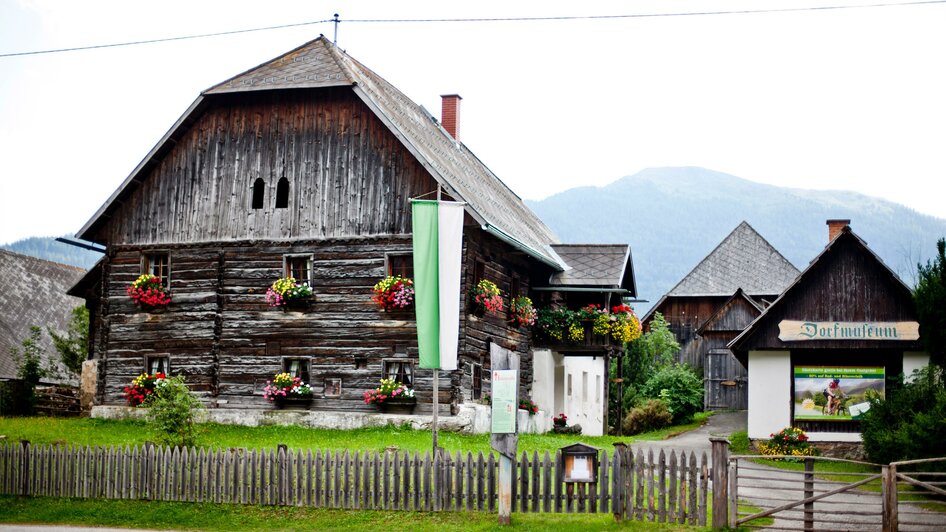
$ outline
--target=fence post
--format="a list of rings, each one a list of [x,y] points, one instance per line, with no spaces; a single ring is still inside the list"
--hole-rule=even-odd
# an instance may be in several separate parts
[[[145,484],[146,494],[143,498],[147,500],[154,500],[159,498],[155,496],[155,492],[157,484],[155,477],[155,465],[156,457],[155,444],[150,441],[146,441],[144,445],[145,464]]]
[[[896,474],[896,465],[892,464],[882,467],[882,530],[885,532],[896,532],[898,529],[898,507]]]
[[[814,458],[805,458],[804,463],[804,498],[807,499],[814,496]],[[814,502],[807,502],[804,507],[804,524],[805,530],[814,530]]]
[[[276,469],[277,468],[276,474],[277,478],[276,489],[276,505],[287,505],[286,488],[286,480],[287,458],[288,448],[287,444],[281,443],[277,445]]]
[[[29,440],[21,440],[21,462],[20,466],[21,476],[21,496],[30,496],[30,465],[29,454],[30,444]]]
[[[728,523],[730,528],[737,529],[738,513],[738,459],[734,458],[729,458],[728,483],[729,517]]]
[[[718,530],[727,528],[729,520],[728,511],[729,500],[728,489],[728,473],[729,451],[730,442],[725,438],[714,437],[710,439],[712,446],[712,469],[711,473],[713,494],[712,511],[713,509],[712,528]]]
[[[624,442],[613,442],[614,449],[612,465],[612,478],[611,485],[615,491],[611,495],[612,510],[615,522],[622,522],[624,515],[625,479],[625,469],[627,446]]]

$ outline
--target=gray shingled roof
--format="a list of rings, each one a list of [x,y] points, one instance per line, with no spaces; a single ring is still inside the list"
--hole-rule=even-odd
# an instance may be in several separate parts
[[[630,246],[621,244],[609,245],[556,244],[552,247],[559,257],[569,265],[570,269],[554,274],[550,281],[550,286],[571,286],[613,288],[624,288],[636,293],[631,268]]]
[[[16,378],[16,365],[9,348],[14,347],[22,352],[21,342],[29,336],[31,326],[35,325],[44,329],[41,346],[45,350],[46,358],[58,361],[58,356],[45,329],[46,325],[63,332],[67,329],[72,309],[84,303],[82,299],[66,295],[66,291],[84,275],[85,269],[52,262],[0,249],[0,378]]]
[[[740,287],[749,296],[772,295],[780,294],[798,276],[799,271],[747,223],[743,221],[726,238],[671,290],[667,293],[667,297],[680,296],[730,296]]]
[[[382,78],[340,50],[322,36],[276,58],[204,91],[146,158],[79,233],[84,238],[92,238],[93,229],[103,221],[126,187],[134,186],[136,175],[144,170],[178,128],[183,127],[205,99],[218,94],[264,90],[317,88],[349,85],[414,155],[454,199],[468,203],[467,211],[486,230],[558,270],[565,267],[549,246],[558,242],[557,236],[516,195],[461,143],[457,142],[424,109]]]

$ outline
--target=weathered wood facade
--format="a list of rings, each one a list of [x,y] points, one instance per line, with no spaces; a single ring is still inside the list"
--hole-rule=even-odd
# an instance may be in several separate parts
[[[550,249],[556,238],[529,209],[433,118],[382,79],[321,38],[204,92],[79,234],[82,238],[107,245],[105,259],[75,288],[94,310],[94,357],[99,360],[100,402],[121,405],[124,386],[145,370],[150,357],[166,358],[169,371],[179,375],[212,406],[230,408],[268,408],[261,389],[290,359],[304,362],[315,397],[311,408],[351,411],[376,410],[363,402],[363,391],[377,387],[386,363],[411,363],[419,413],[431,412],[433,371],[418,369],[416,332],[413,311],[383,312],[371,300],[371,287],[388,273],[389,258],[411,254],[411,199],[439,192],[446,199],[466,202],[458,371],[440,373],[440,403],[444,414],[479,396],[473,385],[488,390],[489,343],[493,342],[520,353],[522,390],[527,397],[532,381],[530,330],[510,325],[505,314],[477,317],[470,314],[467,294],[479,279],[493,280],[506,294],[525,294],[567,267]],[[145,269],[145,263],[156,254],[166,257],[171,305],[158,311],[143,311],[128,297],[126,289]],[[314,296],[304,308],[273,308],[264,300],[267,287],[285,274],[289,257],[305,259]]]
[[[902,373],[909,375],[912,371],[927,364],[930,356],[923,352],[920,338],[861,337],[852,335],[828,339],[781,340],[779,325],[788,320],[817,323],[911,323],[915,325],[916,315],[911,291],[846,225],[791,286],[728,346],[749,372],[749,434],[751,438],[761,438],[785,426],[797,426],[809,432],[813,439],[833,441],[860,441],[857,419],[834,419],[829,416],[817,419],[796,419],[797,407],[793,410],[790,405],[797,401],[795,369],[800,367],[833,368],[882,368],[888,387]]]
[[[748,374],[746,370],[727,347],[728,343],[741,333],[762,311],[762,307],[740,289],[711,316],[697,331],[705,354],[704,377],[704,408],[708,410],[735,409],[745,410],[748,406]]]

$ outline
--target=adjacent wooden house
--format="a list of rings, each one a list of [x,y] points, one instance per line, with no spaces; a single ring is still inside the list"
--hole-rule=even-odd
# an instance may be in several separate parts
[[[108,247],[103,261],[72,290],[85,296],[94,312],[94,358],[99,361],[99,401],[107,406],[123,404],[122,389],[137,374],[163,369],[182,375],[211,407],[235,409],[269,408],[260,391],[276,371],[291,371],[311,383],[316,396],[311,409],[352,413],[375,411],[361,396],[383,377],[395,377],[417,390],[419,413],[432,411],[431,370],[419,370],[413,312],[382,312],[371,300],[371,287],[386,274],[412,275],[410,199],[436,197],[465,202],[462,299],[481,278],[495,282],[507,296],[546,293],[569,306],[574,295],[635,295],[628,247],[618,246],[626,260],[610,284],[593,287],[566,275],[572,261],[602,252],[593,248],[575,251],[566,259],[556,251],[557,237],[458,138],[459,95],[445,95],[441,122],[375,73],[322,37],[204,91],[77,235]],[[521,389],[528,393],[533,383],[531,330],[511,325],[504,314],[474,317],[463,304],[460,318],[460,370],[439,374],[442,414],[454,413],[489,389],[489,347],[491,343],[519,353],[522,360]],[[126,287],[140,275],[149,272],[159,275],[174,299],[164,312],[143,312],[127,297]],[[307,307],[285,310],[267,306],[264,294],[273,281],[288,274],[307,282],[315,292]]]
[[[728,345],[749,372],[748,432],[751,439],[763,439],[787,426],[802,427],[813,441],[860,442],[858,416],[869,408],[868,399],[873,396],[883,396],[889,383],[901,374],[908,375],[929,363],[929,354],[922,351],[912,292],[850,228],[847,220],[831,220],[831,241],[790,286],[744,331]]]
[[[656,304],[645,316],[643,322],[646,330],[656,313],[662,313],[681,346],[680,361],[704,371],[705,385],[704,407],[708,409],[746,408],[748,390],[745,370],[725,347],[738,334],[798,276],[798,270],[766,240],[744,220],[712,251]]]

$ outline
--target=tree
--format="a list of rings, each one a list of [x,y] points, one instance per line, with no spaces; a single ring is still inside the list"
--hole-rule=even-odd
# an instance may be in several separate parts
[[[88,357],[89,311],[83,304],[74,308],[71,313],[71,317],[66,334],[61,335],[47,326],[47,331],[50,336],[64,366],[77,377],[81,375],[82,364]]]
[[[48,368],[44,368],[42,363],[45,350],[40,344],[40,340],[42,331],[39,326],[30,326],[30,336],[21,342],[23,350],[21,354],[19,349],[15,347],[10,348],[10,352],[17,364],[17,377],[33,387],[39,383],[41,379],[49,374]]]
[[[149,408],[148,415],[149,423],[159,439],[168,445],[187,447],[192,446],[196,443],[197,432],[196,421],[198,413],[203,409],[201,402],[190,392],[182,376],[177,376],[158,380],[153,393],[148,396],[145,405]]]
[[[941,238],[937,243],[937,255],[925,265],[918,264],[918,280],[914,293],[914,297],[922,339],[931,357],[931,362],[946,369],[946,239]]]
[[[618,399],[623,401],[623,411],[627,412],[641,400],[640,392],[645,383],[660,369],[670,366],[674,363],[680,346],[663,315],[657,312],[650,324],[649,330],[637,339],[626,344],[626,356],[614,360],[610,369],[612,379],[617,377],[617,362],[623,360],[623,398],[618,397],[616,384],[611,382],[609,392],[609,418],[618,423]]]

